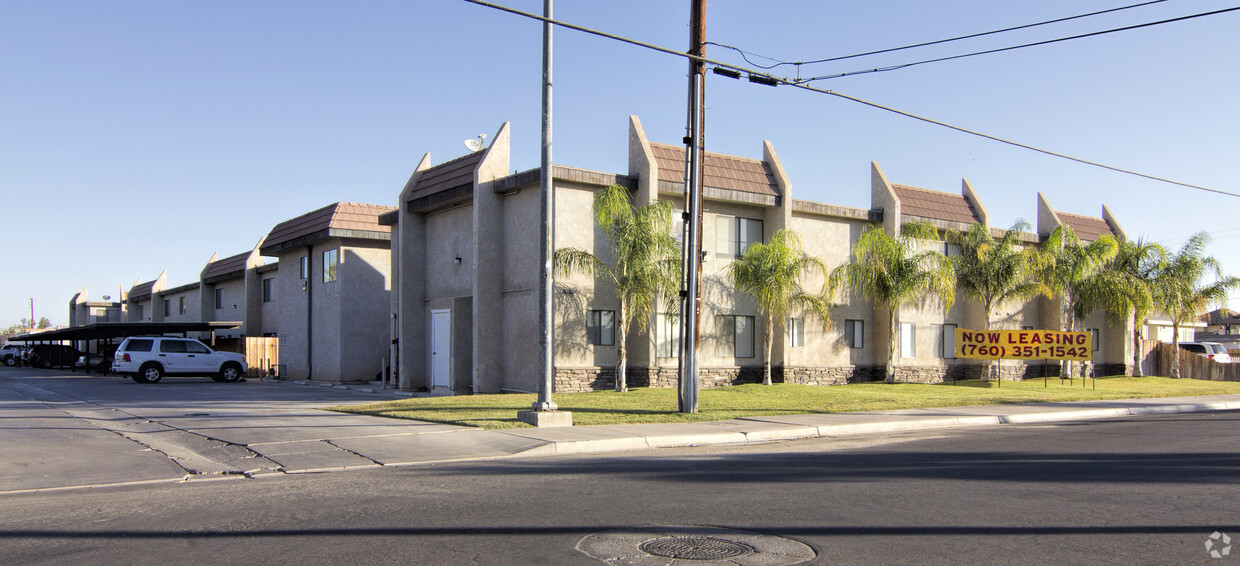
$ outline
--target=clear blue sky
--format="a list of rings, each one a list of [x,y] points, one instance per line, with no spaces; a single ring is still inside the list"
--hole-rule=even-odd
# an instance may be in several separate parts
[[[512,121],[512,168],[522,170],[538,167],[541,26],[534,21],[459,1],[292,2],[42,1],[0,0],[0,211],[6,236],[0,280],[0,328],[26,317],[33,297],[36,316],[67,325],[68,299],[86,285],[93,301],[168,270],[169,287],[193,282],[213,252],[226,256],[247,251],[277,223],[338,200],[392,205],[412,169],[425,152],[436,164],[465,153],[463,141]],[[1218,16],[1011,52],[819,82],[818,86],[1062,153],[1231,192],[1240,192],[1238,177],[1240,11]],[[1138,179],[986,141],[822,95],[711,76],[708,85],[708,150],[759,159],[763,140],[771,140],[792,180],[794,198],[857,207],[869,207],[869,161],[878,161],[893,182],[957,193],[963,176],[975,186],[998,227],[1036,217],[1036,193],[1041,190],[1058,210],[1098,217],[1107,203],[1128,233],[1177,247],[1198,229],[1214,232],[1213,253],[1230,273],[1240,273],[1240,199]],[[784,60],[810,60],[945,38],[1137,3],[1118,1],[713,1],[707,11],[707,39]],[[685,60],[560,28],[555,35],[555,162],[610,172],[627,171],[627,115],[639,115],[651,140],[677,144],[685,131]],[[1237,2],[1173,0],[1139,9],[965,42],[804,68],[806,76],[852,71],[1095,31],[1231,7]],[[687,49],[689,0],[559,1],[554,15],[559,19],[675,49]],[[735,53],[711,46],[707,56],[746,65]],[[539,0],[503,0],[514,8],[541,13]]]

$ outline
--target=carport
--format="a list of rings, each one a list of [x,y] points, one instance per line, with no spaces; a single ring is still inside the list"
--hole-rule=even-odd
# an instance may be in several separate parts
[[[68,341],[75,349],[79,343],[83,346],[82,350],[90,355],[89,344],[93,341],[95,354],[105,354],[126,337],[135,336],[148,336],[179,335],[186,338],[190,332],[206,332],[210,334],[210,342],[214,347],[215,331],[238,328],[243,324],[239,321],[213,321],[211,322],[103,322],[42,332],[19,334],[8,338],[8,342],[22,342],[29,346],[40,344],[63,344]],[[84,368],[86,373],[90,373],[89,356]],[[71,361],[68,367],[71,371],[76,371]],[[66,369],[62,364],[58,369]]]

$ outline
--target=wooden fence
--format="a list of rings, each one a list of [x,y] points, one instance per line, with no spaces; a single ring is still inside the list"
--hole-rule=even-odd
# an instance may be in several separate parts
[[[214,346],[216,350],[233,352],[244,355],[249,368],[248,377],[260,377],[268,375],[270,369],[275,368],[278,375],[281,369],[279,359],[279,341],[277,337],[248,337],[244,338],[217,338]]]
[[[1220,363],[1188,351],[1176,348],[1174,344],[1160,343],[1153,348],[1151,353],[1154,363],[1150,364],[1156,369],[1146,375],[1171,376],[1173,362],[1176,356],[1180,361],[1180,374],[1182,378],[1217,381],[1240,381],[1240,363]]]

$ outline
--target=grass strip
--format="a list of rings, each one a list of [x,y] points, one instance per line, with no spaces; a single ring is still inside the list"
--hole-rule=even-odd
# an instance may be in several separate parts
[[[1240,383],[1147,377],[1110,377],[1098,379],[1094,390],[1092,380],[1076,380],[1071,385],[1052,377],[1045,388],[1042,379],[1002,382],[961,381],[953,384],[865,383],[831,386],[776,384],[768,386],[757,384],[704,389],[700,393],[699,413],[685,414],[677,412],[677,390],[665,388],[636,388],[622,394],[611,391],[554,394],[553,399],[561,410],[572,411],[574,425],[596,425],[717,421],[743,417],[797,414],[833,413],[958,406],[1195,396],[1240,393]],[[529,427],[516,419],[518,410],[527,410],[537,398],[531,394],[485,394],[403,399],[359,405],[331,407],[332,411],[497,429]]]

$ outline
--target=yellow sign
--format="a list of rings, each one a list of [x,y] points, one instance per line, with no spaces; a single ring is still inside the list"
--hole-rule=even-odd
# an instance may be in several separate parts
[[[955,354],[957,358],[980,359],[1049,359],[1079,361],[1092,361],[1092,337],[1090,332],[1069,332],[1042,330],[971,330],[956,328],[955,333]]]

